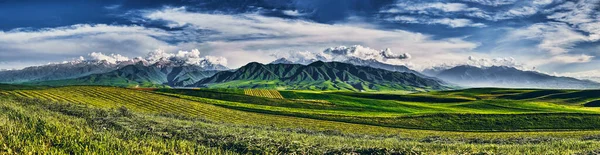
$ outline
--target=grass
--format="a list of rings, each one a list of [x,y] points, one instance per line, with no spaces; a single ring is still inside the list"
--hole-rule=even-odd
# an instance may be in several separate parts
[[[383,154],[571,154],[579,153],[586,154],[598,153],[600,146],[600,116],[595,108],[583,106],[589,102],[560,102],[578,98],[582,101],[598,101],[593,95],[579,97],[571,95],[558,99],[557,94],[570,94],[582,91],[570,90],[548,93],[541,90],[484,89],[410,94],[368,93],[297,91],[280,91],[282,98],[270,98],[244,95],[244,90],[230,89],[131,89],[93,86],[47,87],[30,87],[23,89],[14,87],[0,87],[0,153],[20,154],[42,152],[61,154],[92,152],[107,154],[187,153],[194,154],[255,154],[259,153],[282,154],[296,153],[303,154],[342,154],[346,153]],[[506,98],[519,95],[531,97]],[[420,102],[429,99],[436,102]]]
[[[443,98],[427,94],[403,95],[382,95],[384,99],[372,99],[378,95],[371,94],[367,95],[352,94],[348,92],[310,92],[282,91],[281,95],[286,99],[258,97],[242,95],[242,92],[228,89],[209,89],[205,90],[181,89],[152,89],[145,91],[111,87],[83,86],[74,86],[35,90],[15,90],[0,92],[10,96],[40,99],[48,101],[78,103],[107,108],[113,108],[123,106],[134,111],[153,113],[160,112],[181,114],[195,116],[207,116],[215,120],[233,123],[243,122],[247,124],[258,125],[271,125],[275,124],[290,127],[296,127],[309,124],[312,129],[322,129],[330,127],[330,122],[339,122],[386,127],[435,130],[464,131],[516,131],[547,130],[551,129],[562,130],[598,129],[600,125],[596,118],[599,113],[584,106],[571,106],[535,101],[526,101],[499,99],[471,100],[454,97]],[[399,101],[395,96],[407,96],[402,98],[425,100],[432,98],[436,103],[415,102]],[[273,121],[264,121],[258,122],[254,120],[289,120],[289,122]],[[326,122],[317,122],[322,119]]]
[[[368,94],[343,92],[280,91],[286,99],[266,99],[249,96],[239,95],[235,96],[214,92],[200,90],[182,90],[164,89],[156,91],[164,94],[194,101],[209,103],[227,108],[251,112],[343,122],[389,127],[418,129],[464,131],[501,131],[562,130],[599,129],[600,125],[597,120],[598,112],[581,106],[569,106],[533,100],[509,100],[501,98],[506,93],[491,93],[498,98],[481,99],[477,100],[459,96],[452,96],[442,97],[429,94],[400,95],[390,94]],[[306,103],[302,100],[316,100],[326,104]],[[429,103],[414,101],[424,101],[429,100],[433,101]],[[506,91],[513,94],[517,91]],[[484,94],[471,94],[475,96]]]
[[[124,108],[117,110],[106,110],[93,108],[86,106],[66,104],[60,104],[37,100],[23,99],[0,99],[0,154],[81,154],[86,153],[109,154],[187,153],[204,154],[234,154],[235,152],[223,150],[213,147],[198,145],[193,141],[177,138],[166,138],[156,133],[145,134],[143,130],[134,129],[146,125],[159,126],[165,120],[152,119],[155,123],[149,120],[155,116],[138,117]]]
[[[360,134],[341,133],[333,131],[317,131],[300,128],[283,128],[268,126],[246,126],[212,121],[205,118],[171,114],[154,114],[138,113],[123,107],[109,109],[105,109],[76,104],[50,102],[32,99],[0,99],[0,146],[0,153],[17,154],[39,153],[62,154],[79,154],[86,153],[109,154],[261,154],[352,154],[459,154],[557,154],[596,153],[599,146],[597,132],[569,132],[528,134],[524,133],[509,133],[485,134],[459,133],[453,136],[449,135],[430,134],[422,137],[403,136],[403,132],[392,135]]]

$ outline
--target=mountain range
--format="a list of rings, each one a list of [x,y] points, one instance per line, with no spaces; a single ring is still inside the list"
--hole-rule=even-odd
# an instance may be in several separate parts
[[[220,70],[224,70],[224,67],[203,67],[195,65],[184,65],[178,64],[168,61],[161,61],[150,65],[141,61],[134,64],[128,65],[115,70],[104,73],[94,74],[71,79],[55,80],[32,82],[32,84],[53,85],[106,85],[130,87],[153,87],[172,86],[170,87],[182,86],[192,84],[204,78],[212,76]]]
[[[364,66],[387,70],[391,71],[402,72],[412,73],[419,76],[424,77],[429,77],[419,72],[402,65],[394,65],[380,62],[376,60],[370,59],[365,60],[357,58],[349,58],[338,62],[351,64],[359,66]],[[311,59],[307,60],[303,59],[299,61],[291,61],[285,58],[280,58],[270,63],[273,64],[308,64],[319,61],[321,60]]]
[[[328,90],[352,90],[356,91],[387,90],[439,90],[448,89],[444,82],[431,78],[424,78],[412,73],[391,71],[387,70],[338,62],[326,62],[318,61],[307,65],[297,64],[262,64],[254,62],[246,65],[234,71],[226,71],[220,72],[211,77],[199,81],[192,85],[188,85],[188,87],[234,88],[270,88],[293,89]]]
[[[429,72],[436,74],[434,76],[447,82],[466,87],[492,87],[525,88],[541,88],[564,89],[596,89],[600,88],[600,84],[589,80],[583,80],[567,77],[561,77],[553,76],[533,71],[525,71],[517,69],[513,67],[503,66],[479,67],[466,65],[462,65],[435,72]]]
[[[521,88],[588,89],[595,89],[600,88],[600,84],[592,81],[565,77],[557,77],[533,71],[525,71],[512,67],[502,66],[480,67],[465,65],[452,67],[445,69],[427,70],[421,73],[404,66],[383,63],[376,60],[348,59],[342,62],[326,62],[315,60],[295,62],[282,58],[268,64],[250,63],[238,69],[230,70],[224,66],[216,64],[212,64],[207,61],[194,64],[170,60],[149,61],[128,61],[116,63],[111,63],[104,61],[82,61],[31,67],[19,70],[0,71],[0,83],[19,83],[43,85],[107,85],[129,87],[200,87],[223,88],[262,88],[295,89],[372,91],[391,90],[441,90],[456,87],[498,87]]]
[[[116,64],[105,61],[76,61],[74,62],[63,63],[57,64],[50,64],[41,66],[37,66],[29,67],[19,70],[14,70],[0,71],[0,83],[13,83],[34,82],[39,81],[60,80],[65,79],[76,78],[93,74],[105,73],[127,65],[133,64],[133,62],[124,62]]]

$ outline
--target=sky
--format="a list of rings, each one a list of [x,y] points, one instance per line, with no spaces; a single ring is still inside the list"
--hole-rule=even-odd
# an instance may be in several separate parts
[[[370,57],[389,64],[405,65],[415,70],[468,64],[481,66],[504,65],[556,75],[593,79],[600,77],[600,0],[398,0],[195,0],[184,0],[178,1],[156,0],[133,1],[121,0],[85,1],[79,0],[44,1],[26,0],[0,0],[0,69],[19,69],[29,66],[83,59],[132,59],[136,57],[149,57],[160,51],[173,55],[194,53],[205,58],[212,58],[231,68],[236,68],[251,62],[268,63],[279,58],[310,58],[329,50],[329,54],[346,57]],[[354,52],[334,52],[341,46],[352,48]],[[387,54],[373,54],[382,51]]]

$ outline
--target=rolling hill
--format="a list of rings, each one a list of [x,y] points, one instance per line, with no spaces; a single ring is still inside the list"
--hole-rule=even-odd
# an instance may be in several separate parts
[[[437,90],[448,89],[444,82],[430,78],[424,78],[412,73],[395,72],[376,68],[355,65],[337,62],[326,62],[318,61],[308,65],[294,64],[268,64],[266,65],[254,62],[246,65],[234,71],[226,71],[220,72],[211,77],[202,80],[187,87],[235,88],[267,88],[290,89],[329,90],[351,90],[355,91],[390,90]]]

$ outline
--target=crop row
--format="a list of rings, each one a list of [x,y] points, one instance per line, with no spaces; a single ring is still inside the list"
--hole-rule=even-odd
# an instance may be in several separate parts
[[[254,89],[245,89],[244,92],[245,95],[261,97],[272,98],[281,99],[285,98],[280,94],[280,92],[276,90],[272,90]]]
[[[251,125],[270,126],[272,125],[289,128],[303,128],[319,130],[332,130],[336,129],[343,130],[350,132],[385,133],[394,133],[401,129],[395,129],[389,128],[368,126],[356,124],[328,121],[310,119],[257,113],[234,110],[213,105],[215,102],[227,102],[219,100],[203,98],[194,98],[194,100],[185,99],[170,97],[150,92],[129,89],[108,87],[80,86],[55,88],[40,90],[18,90],[5,92],[9,95],[20,97],[34,98],[57,102],[64,102],[84,104],[107,108],[117,108],[122,106],[135,111],[149,113],[168,113],[203,117],[213,121],[233,123],[243,125]]]
[[[343,120],[342,122],[303,118],[295,116],[286,116],[235,110],[234,109],[243,103],[183,95],[173,94],[167,95],[151,92],[120,88],[106,87],[80,86],[74,86],[39,90],[25,90],[3,91],[6,95],[19,97],[34,98],[51,101],[76,103],[97,106],[107,108],[117,108],[123,106],[138,112],[159,114],[157,113],[167,113],[202,117],[213,121],[230,123],[239,125],[266,126],[274,126],[286,128],[299,128],[324,131],[325,130],[336,130],[346,133],[394,134],[400,134],[412,137],[420,137],[433,134],[437,135],[442,134],[448,136],[466,136],[461,132],[442,132],[434,131],[412,130],[365,125],[343,122],[353,122],[349,120]],[[423,120],[419,122],[441,122],[438,120]],[[485,133],[478,134],[465,134],[480,136]],[[364,120],[367,121],[386,121],[384,120]],[[441,119],[446,117],[438,117]],[[511,135],[514,133],[506,133]]]

